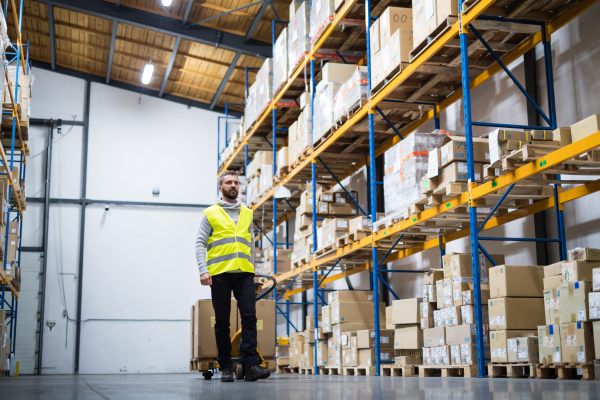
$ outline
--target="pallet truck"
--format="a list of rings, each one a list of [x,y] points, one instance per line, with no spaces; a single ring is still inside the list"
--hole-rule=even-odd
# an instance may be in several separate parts
[[[244,379],[245,373],[245,362],[241,354],[242,335],[242,331],[240,328],[234,335],[231,341],[232,346],[231,355],[236,379]],[[261,274],[255,274],[255,277],[260,278],[265,278],[269,279],[274,283],[268,288],[262,291],[262,283],[255,282],[255,291],[258,295],[257,296],[256,301],[260,300],[266,296],[275,289],[277,282],[273,276]],[[214,376],[215,370],[219,367],[218,363],[214,362],[215,367],[202,372],[205,380],[209,380]],[[260,366],[267,369],[267,365],[258,348],[257,347],[257,352],[260,359]]]

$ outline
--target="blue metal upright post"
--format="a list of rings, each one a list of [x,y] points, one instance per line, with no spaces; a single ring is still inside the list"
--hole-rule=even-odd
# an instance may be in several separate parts
[[[375,151],[374,128],[374,114],[375,110],[369,106],[368,114],[369,128],[369,158],[370,162],[368,168],[369,177],[368,178],[368,184],[372,224],[376,224],[377,208],[376,179],[376,162]],[[372,250],[372,276],[371,283],[373,292],[374,310],[375,351],[376,369],[376,376],[380,376],[380,365],[381,363],[380,356],[379,293],[379,277],[378,266],[377,243],[373,243]],[[370,38],[371,13],[370,0],[365,0],[365,16],[367,47],[366,51],[367,55],[368,81],[368,92],[370,96],[372,86],[371,79]]]
[[[312,215],[313,237],[313,254],[317,251],[317,222],[316,185],[316,159],[312,159],[311,165],[312,179]],[[314,58],[312,58],[310,65],[311,76],[310,80],[311,96],[311,127],[310,131],[311,137],[311,146],[313,142],[314,116],[314,107],[315,87]],[[318,277],[316,269],[313,269],[313,290],[314,312],[314,326],[315,340],[317,336],[318,318]],[[314,352],[315,374],[319,376],[319,369],[317,365],[317,347],[315,344]]]
[[[471,191],[476,185],[475,180],[473,152],[473,139],[471,115],[470,83],[468,57],[467,27],[462,25],[462,16],[463,0],[459,2],[459,11],[460,21],[459,30],[461,53],[462,81],[465,129],[468,173],[469,205],[470,229],[470,243],[472,259],[472,270],[474,286],[475,314],[477,346],[478,365],[479,377],[486,377],[483,332],[480,279],[480,264],[478,238],[478,227],[477,218],[476,201],[471,199]]]

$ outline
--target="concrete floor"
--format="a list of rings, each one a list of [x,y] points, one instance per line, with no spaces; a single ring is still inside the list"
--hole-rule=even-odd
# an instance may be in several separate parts
[[[25,376],[0,379],[0,400],[41,399],[48,400],[95,399],[159,399],[163,400],[180,399],[240,400],[313,399],[344,399],[356,400],[409,398],[432,399],[540,399],[547,400],[598,399],[600,395],[600,382],[512,379],[366,377],[342,376],[275,375],[265,381],[222,383],[216,379],[205,381],[200,374],[158,374],[154,375],[135,375]]]

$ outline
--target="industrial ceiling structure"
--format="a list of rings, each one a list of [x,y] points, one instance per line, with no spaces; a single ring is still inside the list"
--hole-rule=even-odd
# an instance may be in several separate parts
[[[243,107],[234,104],[244,103],[246,67],[260,67],[264,59],[272,56],[272,19],[285,20],[289,13],[287,0],[172,0],[170,6],[164,6],[162,0],[23,0],[22,32],[24,44],[30,43],[29,53],[34,67],[46,69],[177,102],[190,106],[222,112],[227,102],[234,114],[241,114]],[[146,64],[152,64],[154,69],[148,84],[142,84],[142,75]],[[13,18],[7,18],[10,38],[16,34]],[[256,70],[248,69],[248,85],[253,84]],[[12,12],[10,0],[5,15]]]

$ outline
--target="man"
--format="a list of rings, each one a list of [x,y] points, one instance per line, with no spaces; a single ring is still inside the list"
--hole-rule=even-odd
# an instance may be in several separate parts
[[[204,210],[196,242],[196,255],[199,268],[201,285],[210,286],[213,306],[215,313],[215,333],[218,351],[218,361],[222,373],[221,382],[234,382],[231,354],[230,322],[231,296],[232,291],[237,302],[242,324],[242,356],[245,360],[245,381],[252,381],[268,378],[271,373],[259,365],[260,361],[257,351],[257,322],[255,305],[256,299],[254,288],[254,241],[252,229],[253,212],[241,204],[237,198],[239,193],[239,182],[236,172],[226,171],[219,178],[220,197],[216,204]]]

